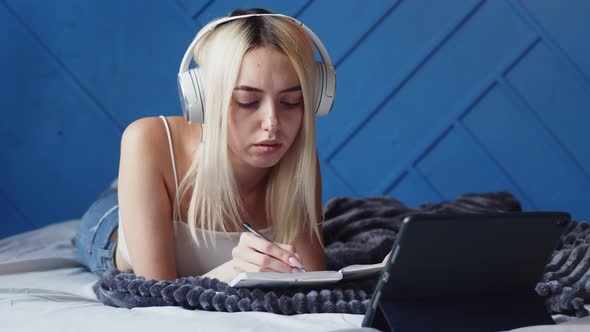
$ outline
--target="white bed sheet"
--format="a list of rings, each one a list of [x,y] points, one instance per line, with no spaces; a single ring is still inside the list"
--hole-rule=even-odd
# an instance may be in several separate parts
[[[258,312],[229,313],[185,310],[179,307],[154,307],[129,309],[109,307],[98,301],[91,287],[99,278],[95,275],[87,271],[77,263],[74,248],[71,241],[75,233],[79,220],[72,220],[0,240],[0,331],[107,331],[122,330],[147,332],[182,331],[324,331],[359,328],[362,321],[362,315],[344,314],[308,314],[289,316]]]
[[[77,228],[79,220],[71,220],[0,240],[0,331],[117,331],[122,330],[147,332],[180,331],[307,331],[376,331],[360,328],[363,316],[350,314],[307,314],[288,316],[257,312],[226,313],[188,310],[178,307],[153,307],[128,309],[105,306],[97,300],[91,288],[99,277],[87,271],[76,261],[75,250],[71,241]],[[547,331],[590,331],[590,318],[567,320],[566,316],[556,315],[554,319],[562,323],[555,326],[530,327],[516,330],[520,332]]]

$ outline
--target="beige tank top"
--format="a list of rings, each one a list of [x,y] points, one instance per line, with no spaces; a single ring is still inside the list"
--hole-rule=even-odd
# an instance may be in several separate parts
[[[204,239],[202,229],[197,229],[197,237],[199,241],[198,245],[192,237],[189,227],[186,223],[181,220],[173,221],[174,229],[175,252],[177,271],[179,277],[203,275],[218,266],[232,259],[232,250],[238,243],[241,232],[228,232],[228,233],[205,230],[204,235]],[[159,116],[162,120],[166,129],[171,157],[175,183],[176,187],[176,195],[175,202],[179,207],[179,199],[178,180],[175,163],[171,134],[166,118],[163,116]],[[121,220],[119,219],[117,250],[120,252],[122,257],[132,266],[132,261],[129,256]],[[272,228],[269,227],[259,231],[272,240],[273,240]],[[214,233],[215,248],[210,240],[210,233]]]

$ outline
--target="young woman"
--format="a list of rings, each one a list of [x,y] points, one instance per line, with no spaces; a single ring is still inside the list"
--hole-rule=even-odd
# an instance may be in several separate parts
[[[304,269],[309,271],[326,269],[323,246],[320,172],[315,143],[315,119],[316,67],[312,41],[306,31],[292,19],[276,16],[249,16],[219,24],[195,45],[194,59],[204,80],[205,109],[203,126],[189,124],[184,117],[154,117],[139,119],[128,126],[122,135],[118,188],[104,193],[83,216],[76,241],[81,262],[98,275],[110,268],[131,269],[139,276],[168,281],[181,276],[200,275],[229,281],[242,271],[275,271],[288,273]],[[274,244],[244,230],[241,222],[246,222],[272,240]],[[264,10],[233,11],[229,16],[272,13]]]

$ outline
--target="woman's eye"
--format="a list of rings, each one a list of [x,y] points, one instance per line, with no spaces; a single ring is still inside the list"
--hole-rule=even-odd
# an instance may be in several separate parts
[[[293,103],[289,102],[280,102],[288,108],[294,108],[298,107],[303,103],[301,102],[297,102]]]
[[[256,101],[252,101],[254,102],[244,103],[236,102],[238,106],[242,107],[243,108],[254,108],[258,102]]]

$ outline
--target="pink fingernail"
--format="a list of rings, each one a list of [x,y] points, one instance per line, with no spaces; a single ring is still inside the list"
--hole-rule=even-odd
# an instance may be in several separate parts
[[[297,259],[296,257],[290,256],[288,260],[291,265],[299,268],[303,268],[303,267],[302,263],[298,260]]]

